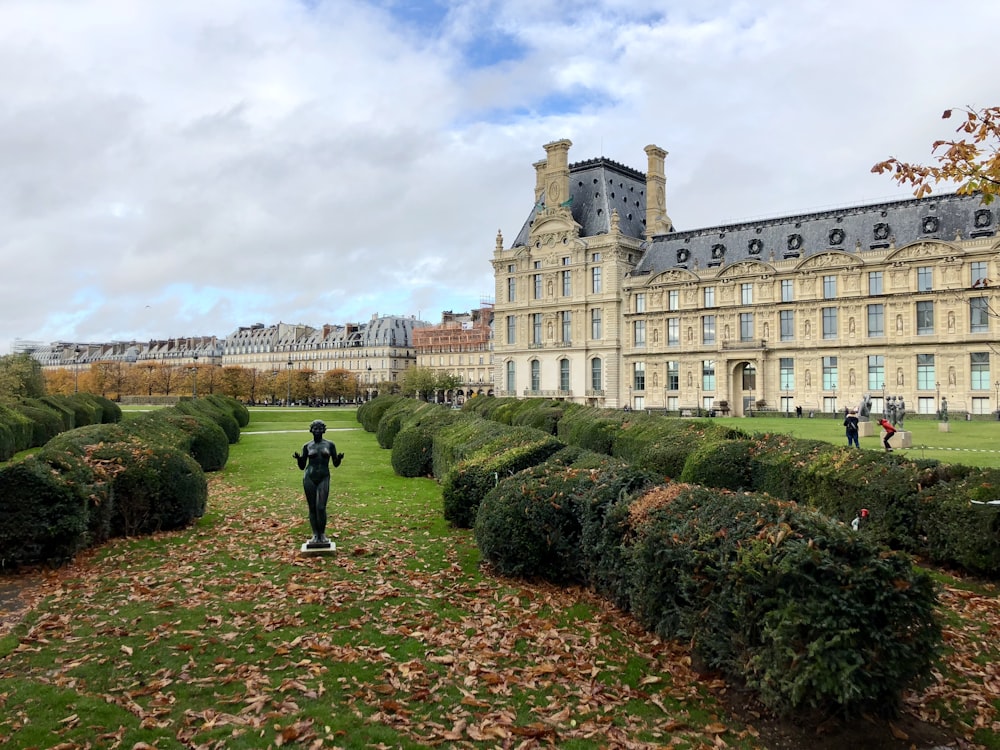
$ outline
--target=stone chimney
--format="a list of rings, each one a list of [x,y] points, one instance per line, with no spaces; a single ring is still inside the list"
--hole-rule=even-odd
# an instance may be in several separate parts
[[[551,209],[557,208],[570,198],[570,186],[568,156],[568,151],[572,144],[567,138],[544,145],[547,154],[544,185],[546,208]]]
[[[666,199],[665,190],[666,180],[664,166],[664,161],[668,152],[655,145],[648,145],[644,148],[648,158],[646,182],[646,241],[651,240],[654,235],[664,234],[670,231],[672,227],[672,223],[666,211]]]

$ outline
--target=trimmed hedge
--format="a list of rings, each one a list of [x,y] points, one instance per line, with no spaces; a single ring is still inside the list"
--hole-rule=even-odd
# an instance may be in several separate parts
[[[679,478],[681,482],[699,484],[712,487],[737,491],[748,490],[752,487],[750,460],[751,440],[729,440],[705,443],[689,454]]]
[[[403,396],[393,395],[387,395],[385,396],[379,396],[359,406],[356,417],[358,421],[367,432],[375,432],[381,419],[385,412],[396,402],[402,400]]]
[[[3,564],[66,560],[82,548],[105,541],[109,535],[146,534],[187,525],[204,513],[207,501],[207,482],[203,471],[221,469],[227,461],[230,440],[220,423],[232,428],[238,423],[226,399],[201,404],[189,403],[185,409],[169,408],[146,413],[124,423],[94,424],[57,434],[37,454],[19,462],[0,467],[0,548],[4,549]],[[22,404],[19,409],[36,409]]]
[[[904,553],[889,553],[844,525],[807,508],[761,496],[735,494],[676,484],[652,492],[635,502],[629,513],[634,577],[629,607],[642,623],[665,637],[689,639],[708,665],[744,679],[768,707],[783,713],[806,709],[855,715],[865,712],[885,714],[897,710],[903,691],[928,681],[941,644],[941,630],[935,615],[937,600],[931,576],[914,568]]]
[[[921,491],[917,498],[917,514],[919,527],[926,539],[925,552],[931,561],[948,565],[958,564],[964,569],[977,574],[995,576],[1000,569],[1000,505],[990,504],[1000,500],[1000,469],[975,469],[965,476],[939,483]]]
[[[497,439],[495,443],[487,445],[472,457],[457,464],[442,480],[444,518],[457,527],[470,528],[474,525],[482,499],[500,480],[544,461],[565,446],[556,438],[540,431],[527,428],[509,429],[507,435]]]
[[[9,567],[45,560],[61,563],[69,560],[88,544],[88,499],[83,495],[86,486],[60,480],[60,475],[46,462],[34,456],[0,468],[0,566]]]

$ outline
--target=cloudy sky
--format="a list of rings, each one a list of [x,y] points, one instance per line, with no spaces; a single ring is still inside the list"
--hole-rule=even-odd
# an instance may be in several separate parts
[[[756,0],[423,0],[0,0],[0,354],[15,340],[103,341],[225,334],[251,323],[343,323],[388,314],[414,315],[436,323],[442,310],[469,310],[493,294],[491,259],[497,229],[511,242],[533,205],[534,169],[545,142],[570,137],[572,162],[602,155],[645,171],[644,146],[653,142],[667,150],[668,211],[678,230],[907,196],[911,192],[869,171],[873,163],[891,155],[927,163],[932,141],[954,133],[940,113],[950,107],[1000,105],[1000,80],[988,60],[1000,25],[1000,3],[977,0]]]

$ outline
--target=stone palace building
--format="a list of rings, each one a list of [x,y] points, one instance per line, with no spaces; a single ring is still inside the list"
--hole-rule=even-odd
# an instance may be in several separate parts
[[[666,212],[665,150],[648,145],[646,174],[602,157],[570,165],[568,139],[546,144],[546,157],[535,164],[534,207],[509,247],[498,233],[492,260],[495,279],[495,385],[497,395],[559,398],[599,406],[678,411],[718,410],[738,415],[754,410],[835,412],[871,397],[873,411],[881,411],[887,397],[903,398],[910,413],[934,414],[945,396],[951,411],[985,415],[997,410],[1000,391],[998,327],[997,205],[984,205],[978,196],[944,195],[683,231],[676,230]]]

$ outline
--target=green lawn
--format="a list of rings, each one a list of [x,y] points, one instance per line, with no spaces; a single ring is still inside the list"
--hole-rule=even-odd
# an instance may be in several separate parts
[[[351,409],[255,409],[224,471],[212,476],[208,514],[191,528],[147,538],[118,539],[43,577],[43,601],[10,633],[0,638],[0,743],[8,747],[257,748],[285,746],[366,748],[430,746],[604,748],[608,746],[765,749],[754,726],[729,715],[716,695],[723,682],[695,672],[686,645],[662,641],[636,627],[632,620],[585,590],[494,578],[484,571],[471,532],[450,528],[442,518],[440,486],[433,480],[398,478],[372,435],[361,430]],[[314,418],[324,418],[330,438],[347,457],[334,473],[328,532],[339,548],[333,557],[302,557],[297,552],[310,533],[299,471],[292,456],[311,437],[307,427]],[[997,609],[995,587],[960,584],[942,577],[955,599],[949,647],[959,665],[1000,663],[990,631],[975,628]],[[996,722],[1000,703],[972,703],[983,693],[976,671],[944,665],[936,692],[910,702],[912,712],[940,711],[944,722],[973,724],[979,712]],[[839,422],[731,419],[744,429],[794,428],[801,435],[839,440]],[[981,729],[976,740],[1000,749]]]

